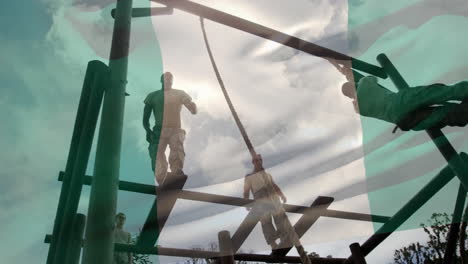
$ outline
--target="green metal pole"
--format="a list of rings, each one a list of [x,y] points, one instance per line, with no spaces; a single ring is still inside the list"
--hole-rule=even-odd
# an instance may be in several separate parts
[[[468,164],[462,160],[463,159],[459,156],[454,148],[440,129],[427,129],[426,131],[433,141],[436,146],[439,150],[442,155],[446,160],[451,168],[456,174],[466,190],[468,190]],[[397,88],[399,90],[408,89],[409,87],[408,83],[404,79],[393,64],[388,58],[385,54],[378,54],[377,59],[380,64]]]
[[[75,217],[73,226],[72,237],[69,243],[67,258],[66,263],[69,264],[78,264],[79,262],[83,238],[84,229],[86,221],[86,216],[82,214],[77,214]]]
[[[117,200],[123,120],[125,97],[125,93],[130,35],[132,0],[119,0],[117,3],[109,65],[111,84],[105,92],[99,135],[97,145],[93,183],[91,189],[88,213],[88,221],[86,229],[82,264],[109,264],[113,263],[114,239],[114,222]]]
[[[88,107],[78,147],[78,150],[71,175],[67,176],[71,178],[69,185],[68,194],[62,214],[62,221],[57,242],[57,246],[54,259],[54,263],[58,264],[66,261],[68,253],[68,246],[72,237],[73,223],[78,209],[81,192],[82,190],[83,178],[85,174],[91,149],[102,100],[102,96],[104,91],[104,87],[108,85],[108,70],[106,65],[99,61],[95,61],[89,66],[93,68],[93,80],[91,86],[92,90],[89,100]]]
[[[93,62],[89,62],[87,68],[83,85],[76,117],[66,165],[64,174],[69,175],[64,178],[60,193],[53,230],[52,237],[47,258],[47,264],[53,264],[56,252],[57,242],[63,219],[64,210],[69,193],[72,171],[76,158],[81,135],[83,128],[92,88],[93,70],[92,66]]]
[[[455,208],[452,217],[452,221],[447,237],[446,242],[446,246],[443,260],[443,264],[448,264],[453,263],[454,257],[456,256],[455,252],[457,247],[457,243],[462,217],[463,212],[467,193],[462,184],[460,184],[457,196]]]

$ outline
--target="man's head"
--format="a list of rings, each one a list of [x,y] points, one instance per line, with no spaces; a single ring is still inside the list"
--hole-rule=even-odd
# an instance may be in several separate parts
[[[359,108],[358,108],[356,91],[357,87],[357,84],[352,82],[347,82],[342,85],[342,93],[349,98],[353,100],[353,105],[356,112],[359,113]]]
[[[161,75],[161,81],[164,90],[168,90],[172,88],[173,80],[173,76],[171,72],[166,72]]]
[[[125,214],[121,212],[119,212],[116,216],[116,225],[118,228],[122,228],[125,222],[126,218]]]
[[[356,84],[352,82],[347,82],[342,85],[342,93],[349,98],[354,99],[356,98],[356,88],[355,90]]]
[[[260,171],[264,169],[263,166],[263,160],[261,155],[260,154],[256,154],[256,156],[252,159],[252,163],[254,166],[254,170],[257,171],[255,172]]]

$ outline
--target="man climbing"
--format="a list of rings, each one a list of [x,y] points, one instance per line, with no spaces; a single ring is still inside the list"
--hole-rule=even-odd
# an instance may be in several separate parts
[[[468,109],[466,103],[455,103],[449,101],[465,101],[468,97],[468,82],[464,81],[452,85],[436,84],[412,87],[407,89],[401,90],[395,93],[379,85],[376,77],[372,76],[368,76],[360,79],[357,84],[348,82],[343,85],[342,90],[345,95],[352,99],[356,109],[358,108],[361,115],[379,119],[396,124],[403,130],[423,130],[431,128],[441,128],[447,126],[465,126],[468,122]]]
[[[287,199],[278,186],[273,180],[271,175],[264,170],[262,157],[259,154],[251,160],[254,166],[254,171],[250,174],[245,176],[243,197],[248,200],[251,191],[256,202],[254,206],[255,210],[260,210],[263,214],[260,220],[264,236],[267,243],[271,246],[273,250],[278,248],[278,243],[275,241],[278,239],[278,235],[282,242],[289,239],[287,228],[284,228],[287,219],[281,204],[280,199],[285,203]],[[277,228],[273,227],[272,218],[274,219]]]
[[[468,122],[468,81],[459,82],[451,85],[435,84],[406,88],[395,93],[378,84],[378,79],[374,76],[368,76],[360,78],[359,82],[354,82],[354,77],[349,62],[342,62],[341,65],[332,59],[328,59],[330,63],[336,67],[349,80],[341,86],[343,94],[352,99],[354,106],[356,112],[364,116],[375,118],[396,124],[403,130],[423,130],[433,128],[442,128],[446,126],[465,126]],[[461,103],[455,103],[450,101],[461,101]]]
[[[260,220],[264,236],[266,241],[272,248],[273,254],[278,254],[277,250],[281,247],[290,247],[295,246],[303,264],[311,264],[309,257],[301,244],[298,236],[294,228],[291,224],[285,212],[280,199],[285,203],[288,200],[279,187],[274,181],[271,175],[264,170],[263,165],[263,160],[261,155],[257,154],[253,154],[252,162],[255,170],[252,173],[245,176],[243,197],[248,200],[251,191],[255,200],[253,207],[248,209],[260,215]],[[275,223],[276,228],[273,226],[272,217]],[[277,242],[278,237],[281,240]]]
[[[128,232],[124,231],[123,227],[125,223],[126,218],[125,214],[120,212],[116,216],[115,223],[116,225],[114,231],[114,239],[115,243],[126,244],[130,244],[131,242],[131,234]],[[113,263],[116,264],[129,264],[133,263],[132,257],[132,253],[128,252],[114,252],[114,259]]]
[[[172,88],[173,80],[173,75],[169,72],[165,72],[161,77],[161,82],[164,89],[158,90],[149,94],[144,101],[143,125],[146,132],[146,139],[149,144],[148,150],[151,160],[152,170],[155,172],[156,180],[160,186],[166,177],[168,168],[165,152],[168,145],[170,149],[169,158],[169,162],[171,173],[176,174],[183,173],[183,168],[185,156],[183,142],[185,138],[185,132],[181,127],[181,120],[180,115],[183,104],[194,116],[197,112],[197,107],[188,94],[181,90]],[[151,131],[149,119],[152,112],[155,118],[155,125]]]

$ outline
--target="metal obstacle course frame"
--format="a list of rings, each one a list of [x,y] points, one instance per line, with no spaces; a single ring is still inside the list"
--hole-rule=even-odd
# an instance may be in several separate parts
[[[50,244],[47,263],[78,263],[82,246],[84,246],[83,263],[111,264],[114,250],[172,256],[210,258],[218,258],[221,263],[232,264],[234,260],[299,263],[301,258],[286,256],[290,247],[269,255],[236,253],[258,221],[249,213],[232,237],[226,230],[218,233],[220,252],[167,248],[154,245],[170,214],[177,199],[183,199],[237,206],[246,206],[254,200],[182,190],[188,176],[181,175],[168,179],[160,187],[123,181],[119,181],[119,162],[127,67],[127,62],[131,17],[168,14],[177,9],[268,39],[315,56],[351,62],[353,69],[383,78],[389,77],[398,89],[407,89],[408,85],[384,53],[377,57],[380,67],[356,59],[289,35],[187,0],[151,0],[166,6],[162,8],[132,8],[132,0],[120,0],[112,14],[115,20],[109,67],[99,61],[91,61],[88,65],[78,109],[65,171],[59,174],[59,180],[63,181],[52,235],[46,235],[45,242]],[[451,263],[454,255],[459,226],[455,222],[460,222],[468,186],[468,155],[464,153],[458,154],[441,131],[430,129],[428,133],[448,164],[392,217],[363,214],[327,209],[334,199],[330,197],[318,197],[310,207],[284,204],[285,211],[303,214],[294,227],[298,235],[302,236],[320,217],[328,217],[385,223],[382,227],[363,244],[354,243],[350,245],[351,255],[346,259],[334,258],[310,258],[315,263],[366,263],[365,257],[452,179],[457,175],[461,182],[454,211],[453,223],[450,228],[444,263]],[[113,225],[118,189],[152,195],[157,195],[136,245],[113,244]],[[84,176],[89,156],[100,107],[104,98],[94,176]],[[83,185],[92,185],[85,244],[82,242],[86,216],[76,213]],[[364,77],[358,72],[353,70],[356,79]]]

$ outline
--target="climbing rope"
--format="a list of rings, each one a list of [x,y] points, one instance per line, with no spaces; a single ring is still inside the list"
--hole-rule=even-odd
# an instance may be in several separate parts
[[[252,144],[242,123],[239,118],[237,113],[230,98],[220,74],[215,61],[208,41],[206,32],[204,24],[204,19],[200,16],[200,23],[203,34],[203,36],[209,57],[217,78],[217,79],[229,108],[238,128],[253,159],[257,156],[256,152]],[[287,221],[286,223],[288,230],[289,234],[293,237],[290,238],[291,242],[296,248],[303,264],[311,264],[310,258],[308,257],[306,252],[300,242],[299,237],[296,232],[290,221],[286,217]],[[286,214],[284,211],[282,213]]]
[[[215,61],[208,41],[206,32],[204,24],[204,19],[200,16],[200,23],[205,43],[210,60],[216,75],[218,81],[228,105],[232,115],[241,134],[250,153],[252,157],[252,159],[256,157],[256,152],[250,140],[242,123],[239,118],[237,113],[233,105],[220,74]]]

